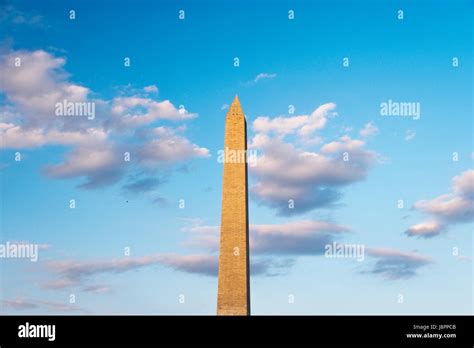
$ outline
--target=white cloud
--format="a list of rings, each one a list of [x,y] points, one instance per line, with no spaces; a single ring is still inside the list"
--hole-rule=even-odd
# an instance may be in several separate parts
[[[474,170],[468,170],[453,178],[453,192],[441,195],[430,200],[422,200],[418,201],[414,204],[414,208],[422,211],[443,220],[450,222],[456,222],[471,221],[474,217]]]
[[[406,141],[410,141],[414,139],[416,135],[416,132],[412,130],[407,130],[405,133],[405,139]]]
[[[465,221],[472,220],[474,212],[473,204],[472,201],[460,196],[454,196],[451,194],[445,194],[429,200],[422,200],[418,201],[414,204],[414,208],[435,216],[442,219],[455,222],[456,221]]]
[[[256,83],[260,81],[260,80],[267,79],[271,79],[276,77],[278,75],[274,73],[260,73],[254,78],[254,82]]]
[[[5,1],[0,4],[0,22],[3,25],[25,25],[32,26],[36,28],[43,28],[43,17],[40,15],[35,13],[22,11],[9,4],[7,6]]]
[[[337,107],[334,103],[326,103],[315,109],[310,115],[286,116],[282,116],[274,118],[263,116],[258,117],[253,123],[253,131],[260,133],[274,133],[278,135],[283,135],[292,134],[296,132],[301,136],[306,138],[312,135],[317,130],[324,128],[329,117],[333,117],[337,115],[333,110]]]
[[[150,86],[146,86],[142,89],[146,92],[149,93],[158,93],[158,87],[155,85],[148,85]]]
[[[452,180],[452,192],[438,196],[429,200],[420,200],[414,203],[414,208],[434,217],[437,221],[429,223],[425,222],[411,227],[405,232],[410,236],[415,235],[414,231],[423,229],[422,226],[425,226],[426,232],[426,237],[431,237],[439,234],[442,229],[446,228],[451,224],[470,222],[474,220],[474,170],[467,170],[456,176]],[[433,231],[430,233],[426,226],[432,226]],[[423,232],[418,232],[417,235],[423,234]]]
[[[308,116],[304,115],[300,116],[287,117],[285,116],[270,119],[269,117],[259,116],[253,123],[253,127],[254,131],[264,133],[268,133],[273,132],[281,135],[294,133],[296,129],[300,128],[308,122]]]
[[[89,128],[84,131],[61,131],[56,129],[30,128],[23,128],[12,123],[0,123],[0,136],[2,140],[0,143],[0,148],[11,148],[15,149],[26,148],[35,148],[47,145],[66,145],[97,144],[101,143],[106,140],[107,134],[103,129],[97,128]]]
[[[429,222],[425,222],[417,224],[414,225],[408,228],[405,233],[409,236],[413,236],[421,238],[430,238],[438,235],[444,230],[444,226],[440,223],[436,221],[431,221]]]
[[[453,184],[454,192],[457,194],[470,199],[474,199],[474,170],[468,170],[453,178]]]
[[[198,114],[190,113],[185,109],[178,110],[169,100],[158,102],[152,99],[135,96],[130,97],[119,97],[114,99],[111,108],[113,120],[111,124],[120,129],[129,129],[150,124],[158,120],[164,120],[181,121],[196,118]]]
[[[0,92],[5,98],[6,103],[0,107],[0,147],[13,149],[30,148],[37,148],[50,145],[60,145],[68,148],[63,162],[47,166],[42,170],[45,175],[55,178],[70,178],[83,177],[87,180],[80,187],[89,188],[96,188],[117,183],[127,171],[141,166],[161,168],[181,162],[208,156],[208,150],[193,143],[184,136],[185,124],[169,128],[166,134],[155,133],[152,138],[143,138],[138,128],[151,125],[161,120],[184,121],[197,117],[197,114],[188,112],[184,107],[176,108],[169,100],[159,101],[141,95],[141,91],[133,90],[134,96],[122,95],[109,101],[89,98],[92,93],[87,87],[72,83],[69,75],[65,70],[66,58],[58,58],[43,50],[31,51],[8,51],[0,60]],[[55,115],[55,104],[62,101],[94,103],[98,116],[90,120],[86,117],[59,117]],[[138,155],[139,161],[130,162],[130,166],[124,167],[124,151]],[[145,92],[155,93],[159,90],[154,84],[143,88]],[[20,59],[20,66],[15,66],[16,58]],[[162,151],[158,155],[151,151]]]
[[[337,113],[335,112],[336,104],[332,103],[327,103],[320,106],[313,111],[309,117],[307,123],[301,127],[298,133],[303,137],[307,137],[311,135],[315,131],[324,128],[326,125],[328,118],[337,116]]]
[[[176,134],[172,129],[164,127],[159,127],[152,130],[154,136],[152,139],[146,142],[137,150],[137,154],[141,163],[148,167],[158,167],[172,163],[184,161],[193,158],[204,158],[210,156],[208,149],[191,143],[188,139]]]
[[[365,147],[365,142],[361,140],[353,139],[346,135],[341,137],[338,141],[334,141],[326,144],[322,146],[320,152],[324,154],[340,154],[344,152],[352,153],[359,152]],[[349,160],[350,162],[350,157]]]
[[[348,227],[331,222],[312,220],[300,220],[281,224],[251,224],[249,234],[250,238],[249,242],[251,252],[257,254],[296,255],[318,255],[324,253],[324,246],[331,243],[337,238],[350,231]],[[219,226],[202,225],[200,221],[195,224],[184,228],[183,231],[190,233],[190,237],[182,244],[186,246],[202,248],[214,251],[218,251],[219,247]]]
[[[369,169],[376,160],[376,154],[365,149],[365,142],[358,140],[354,140],[347,136],[343,136],[340,140],[323,145],[319,152],[311,152],[298,149],[293,145],[276,138],[258,138],[252,142],[253,145],[258,144],[263,154],[259,156],[256,166],[250,167],[250,172],[257,180],[256,184],[251,188],[251,192],[258,201],[278,210],[279,214],[288,215],[302,213],[318,207],[332,205],[340,196],[337,188],[362,180],[366,177]],[[348,161],[344,161],[344,151],[350,156]],[[289,200],[293,200],[294,208],[289,208]]]
[[[55,104],[64,100],[75,102],[83,102],[87,100],[91,90],[85,87],[68,81],[68,75],[64,70],[65,58],[57,58],[42,50],[32,52],[24,51],[16,51],[8,53],[0,58],[0,91],[6,95],[7,102],[14,104],[21,115],[21,122],[23,127],[37,128],[60,127],[72,127],[79,124],[78,120],[71,122],[71,118],[55,117]],[[16,58],[20,59],[21,66],[15,67]]]
[[[359,133],[361,137],[367,138],[368,137],[377,135],[379,132],[379,130],[377,126],[372,122],[368,122],[368,123],[364,125],[364,126],[360,131]]]
[[[87,188],[95,188],[114,183],[118,181],[122,175],[123,167],[122,169],[123,160],[116,150],[111,147],[105,145],[103,146],[83,146],[77,147],[67,154],[64,162],[56,165],[48,165],[43,170],[44,174],[50,177],[57,178],[65,178],[86,177],[87,181],[80,187]]]

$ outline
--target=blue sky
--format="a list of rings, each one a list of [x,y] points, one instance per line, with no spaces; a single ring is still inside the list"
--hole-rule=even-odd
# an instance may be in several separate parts
[[[257,167],[250,169],[250,229],[252,248],[251,304],[253,314],[472,314],[473,151],[472,92],[472,1],[412,2],[206,1],[154,2],[148,1],[58,2],[8,1],[1,5],[0,30],[1,242],[22,241],[41,244],[38,261],[0,258],[2,313],[56,313],[215,314],[217,295],[215,269],[220,211],[222,166],[216,152],[223,148],[225,112],[237,93],[247,117],[249,146],[259,154]],[[55,117],[54,104],[63,100],[95,103],[96,119]],[[327,241],[365,245],[365,260],[325,258],[322,249]],[[421,117],[381,116],[380,104],[389,101],[420,104]],[[289,198],[295,200],[295,210],[284,206]],[[130,152],[133,160],[124,163],[123,152]],[[345,151],[351,156],[348,162],[340,162]],[[185,20],[178,20],[179,10],[185,10]],[[131,67],[124,67],[124,57],[130,57]],[[287,19],[289,10],[294,10],[294,20]],[[76,200],[76,209],[68,207],[71,199]],[[77,18],[70,20],[69,10],[74,10]],[[234,67],[234,58],[239,57],[240,66]],[[343,66],[343,58],[349,58],[349,66]],[[396,208],[401,198],[405,208]],[[19,56],[21,67],[13,66]],[[18,151],[23,160],[14,161]],[[123,255],[128,246],[132,255]],[[68,302],[73,293],[77,302]]]

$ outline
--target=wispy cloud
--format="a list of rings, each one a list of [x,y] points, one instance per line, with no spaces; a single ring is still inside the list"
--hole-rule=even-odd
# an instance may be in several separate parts
[[[159,101],[149,98],[138,96],[129,96],[127,97],[117,97],[112,101],[111,112],[111,117],[107,124],[108,127],[114,127],[120,131],[124,131],[153,123],[159,120],[180,121],[192,119],[198,116],[194,113],[190,113],[185,109],[177,109],[169,100]]]
[[[263,80],[270,79],[277,77],[277,74],[273,73],[263,73],[265,72],[257,74],[252,80],[251,80],[244,83],[243,85],[248,87],[254,85]]]
[[[136,149],[136,154],[141,165],[146,168],[156,168],[169,167],[170,165],[196,158],[205,158],[210,157],[209,149],[191,143],[188,139],[177,133],[176,130],[166,127],[158,127],[145,131],[142,135],[145,141],[140,148]]]
[[[155,85],[148,85],[150,86],[146,86],[142,89],[146,92],[149,93],[158,93],[158,87]]]
[[[287,255],[319,255],[324,253],[324,247],[345,234],[351,232],[348,227],[331,222],[312,220],[300,220],[281,224],[251,224],[249,234],[250,238],[249,242],[251,252],[256,255],[260,254]],[[183,228],[183,231],[191,233],[189,237],[183,244],[187,246],[203,248],[208,250],[217,251],[219,247],[219,226],[202,225],[200,221],[191,226]]]
[[[22,299],[14,299],[12,300],[2,300],[2,305],[6,308],[12,309],[19,310],[33,309],[39,307],[37,303],[30,301]]]
[[[260,116],[256,118],[252,125],[254,131],[260,134],[268,134],[285,135],[297,133],[300,136],[308,136],[316,131],[324,128],[329,118],[337,116],[337,113],[334,111],[337,106],[333,103],[328,103],[318,106],[310,115],[280,116],[272,118],[265,116]]]
[[[160,206],[163,207],[167,206],[169,202],[165,197],[160,196],[156,196],[152,199],[152,203]]]
[[[410,227],[406,233],[410,236],[419,236],[424,234],[425,237],[431,237],[439,235],[442,230],[451,224],[466,223],[474,220],[474,170],[467,170],[452,179],[452,189],[450,193],[444,194],[429,200],[420,200],[414,203],[414,209],[424,212],[434,218],[435,222],[424,222]]]
[[[129,193],[143,193],[147,192],[152,191],[158,187],[162,182],[160,179],[156,178],[142,178],[135,181],[129,183],[123,186],[123,190]]]
[[[27,12],[19,10],[12,5],[3,3],[0,3],[0,23],[14,25],[27,25],[37,27],[42,27],[44,23],[43,22],[43,17],[38,14]]]
[[[87,286],[82,289],[83,292],[95,293],[96,294],[108,293],[112,292],[112,289],[110,287],[103,285],[90,285],[92,286]]]
[[[379,130],[377,126],[372,122],[368,122],[368,123],[364,125],[364,126],[360,131],[359,133],[361,137],[365,138],[377,135],[379,132]]]
[[[416,135],[416,132],[412,130],[407,130],[405,133],[405,141],[410,141],[414,139]]]
[[[89,312],[80,307],[71,304],[53,301],[41,300],[14,299],[13,299],[11,300],[2,300],[1,303],[4,308],[13,310],[17,311],[20,310],[37,310],[51,312],[55,313],[66,312],[72,312],[87,313]]]
[[[304,255],[318,255],[323,254],[325,245],[330,244],[337,238],[350,231],[347,227],[330,222],[303,220],[280,224],[272,224],[250,225],[251,235],[250,242],[251,250],[256,253],[269,254]]]
[[[445,221],[454,223],[472,221],[474,218],[474,170],[468,170],[453,178],[453,188],[451,193],[441,195],[430,200],[422,200],[418,201],[414,204],[414,208],[439,218],[440,219]]]
[[[120,274],[134,270],[138,270],[155,265],[161,265],[177,271],[194,274],[208,276],[217,276],[218,264],[218,256],[206,254],[181,255],[177,254],[154,254],[140,257],[125,257],[120,259],[89,261],[52,261],[47,264],[47,268],[55,274],[56,279],[47,282],[42,285],[43,289],[58,290],[76,287],[85,292],[96,293],[110,292],[112,290],[106,285],[89,284],[94,278],[104,274]],[[292,259],[280,260],[276,260],[261,258],[259,259],[251,260],[250,270],[252,274],[262,276],[272,276],[284,273],[293,263]]]
[[[90,285],[91,278],[101,274],[118,274],[155,265],[163,265],[178,270],[190,273],[209,275],[213,275],[217,266],[216,261],[214,256],[204,255],[188,255],[166,254],[155,254],[139,257],[124,257],[120,259],[85,261],[51,261],[47,263],[47,268],[55,274],[58,278],[42,284],[44,289],[59,289],[80,286],[86,291],[105,287],[102,285]]]
[[[413,225],[407,229],[405,233],[409,236],[412,237],[427,238],[431,238],[438,235],[444,231],[444,227],[441,223],[434,221],[425,222]]]
[[[274,73],[260,73],[254,78],[254,82],[256,83],[260,81],[260,80],[267,79],[272,79],[276,77],[278,75]]]
[[[280,263],[284,265],[284,275],[288,272],[295,263],[295,258],[299,256],[318,255],[323,255],[326,247],[351,231],[348,227],[330,222],[313,220],[301,220],[280,224],[250,224],[250,250],[253,256],[254,267],[252,272],[256,272],[260,268],[256,265],[261,262],[265,265],[272,261],[272,267],[265,268],[266,275],[272,273],[271,268],[278,269],[277,265]],[[406,279],[416,276],[419,269],[435,262],[432,258],[413,251],[406,251],[390,248],[365,248],[365,253],[375,261],[371,269],[361,272],[381,276],[386,279]],[[182,230],[190,234],[184,245],[216,251],[219,247],[219,226],[204,225],[201,219],[189,221],[188,226]],[[282,256],[292,257],[289,259],[281,259]],[[415,233],[424,230],[420,227]],[[276,271],[275,275],[280,274]]]
[[[388,280],[407,279],[416,276],[419,269],[433,263],[433,259],[427,256],[425,256],[413,251],[405,251],[389,248],[366,248],[366,254],[376,259],[375,263],[370,271],[365,271],[362,273],[368,273],[378,275]]]

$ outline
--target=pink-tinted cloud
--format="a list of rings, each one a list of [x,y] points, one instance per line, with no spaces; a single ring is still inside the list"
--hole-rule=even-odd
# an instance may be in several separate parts
[[[22,126],[29,128],[57,128],[62,129],[73,126],[69,118],[55,117],[55,104],[64,100],[75,102],[86,102],[91,91],[86,87],[68,81],[68,75],[64,69],[66,58],[56,58],[44,50],[30,51],[20,50],[22,51],[11,51],[0,57],[0,91],[5,94],[7,102],[13,104],[21,115]]]
[[[348,227],[330,222],[309,220],[302,220],[281,224],[250,224],[249,239],[250,249],[253,254],[297,255],[316,255],[324,253],[324,246],[333,242],[334,240],[350,231]],[[196,225],[184,228],[184,231],[189,232],[190,236],[183,244],[186,246],[202,248],[214,251],[218,251],[219,247],[219,227],[215,226],[201,225],[199,221]]]
[[[164,127],[159,127],[152,130],[146,141],[141,147],[137,149],[137,155],[141,164],[146,167],[159,167],[195,158],[204,158],[209,157],[209,150],[191,143],[189,140],[178,134],[172,129]]]
[[[12,300],[2,300],[2,305],[0,308],[3,306],[4,307],[8,309],[21,310],[33,309],[38,307],[38,304],[33,302],[34,301],[29,301],[22,299],[14,299]]]
[[[43,284],[43,288],[48,289],[57,290],[75,287],[81,287],[83,291],[97,293],[101,293],[104,288],[110,289],[103,285],[93,285],[87,284],[95,278],[103,274],[119,274],[152,266],[161,265],[177,271],[200,275],[213,276],[217,276],[218,264],[218,256],[213,254],[198,254],[190,255],[168,254],[154,254],[140,257],[126,257],[119,259],[91,261],[52,261],[47,264],[47,268],[55,274],[57,279],[54,279]],[[292,260],[287,260],[277,261],[269,259],[257,259],[251,261],[250,269],[253,275],[272,276],[283,272],[292,265]]]
[[[417,271],[421,268],[434,263],[432,258],[413,251],[406,251],[390,248],[366,248],[365,250],[366,254],[376,259],[376,261],[371,270],[364,272],[381,276],[386,279],[390,280],[405,279],[413,277],[417,275]]]
[[[427,214],[434,218],[438,228],[433,228],[439,232],[425,235],[432,236],[439,235],[442,225],[446,228],[451,224],[464,223],[469,222],[474,220],[474,170],[467,170],[456,176],[452,180],[452,192],[444,194],[428,200],[420,200],[414,203],[414,208]],[[426,226],[427,222],[410,227],[406,232],[410,236],[416,235],[412,233],[407,232],[418,228],[415,226]]]
[[[44,166],[42,173],[51,178],[65,179],[74,178],[85,178],[81,188],[93,189],[117,183],[128,173],[136,169],[143,171],[168,169],[176,164],[182,164],[196,158],[204,158],[209,156],[209,150],[194,144],[184,136],[185,126],[181,125],[171,128],[159,127],[156,123],[163,120],[184,121],[195,118],[198,114],[188,112],[183,106],[177,107],[168,100],[159,101],[149,97],[148,93],[157,93],[158,89],[155,85],[147,86],[142,90],[132,89],[133,95],[120,95],[108,101],[94,98],[91,90],[85,86],[74,83],[65,69],[66,57],[57,57],[43,50],[29,51],[9,51],[0,57],[0,91],[5,97],[5,103],[0,108],[0,136],[2,140],[0,147],[13,149],[30,148],[38,148],[50,145],[64,146],[67,150],[64,158],[61,162]],[[56,115],[56,104],[65,102],[70,103],[78,103],[94,106],[94,117],[60,117]],[[144,137],[143,125],[154,127],[148,136]],[[133,160],[125,161],[125,153],[129,154]]]
[[[431,221],[429,222],[425,222],[413,225],[407,229],[405,233],[409,236],[412,237],[427,238],[431,238],[436,236],[442,233],[445,227],[440,223],[435,221]]]
[[[372,122],[369,122],[364,125],[364,126],[360,131],[359,133],[361,137],[365,138],[377,135],[379,132],[379,130],[377,126]]]
[[[1,300],[2,305],[0,309],[3,308],[16,311],[21,310],[21,311],[28,310],[36,310],[49,312],[56,313],[69,312],[73,313],[77,312],[81,313],[85,313],[89,312],[82,308],[72,304],[53,301],[45,300],[31,300],[21,299],[17,299],[7,300]]]
[[[108,293],[112,292],[112,289],[110,287],[103,285],[90,285],[92,286],[87,286],[82,289],[83,292],[95,293],[96,294]]]
[[[118,150],[108,145],[96,146],[92,146],[84,145],[76,148],[67,154],[64,162],[54,165],[49,165],[43,168],[43,173],[48,177],[65,179],[66,178],[86,177],[86,182],[80,185],[84,188],[95,188],[112,184],[118,182],[122,177],[124,170],[125,163],[121,157]]]
[[[365,179],[370,168],[377,161],[376,154],[365,149],[365,143],[360,140],[355,140],[345,136],[337,141],[331,142],[322,146],[319,152],[300,150],[293,145],[278,138],[270,138],[261,136],[254,141],[258,150],[262,151],[255,166],[250,167],[250,172],[257,180],[256,184],[250,188],[251,194],[258,202],[277,209],[279,215],[291,215],[304,213],[315,208],[329,206],[335,203],[341,196],[338,188]]]
[[[301,221],[297,221],[281,224],[272,224],[250,225],[250,247],[253,252],[265,254],[312,255],[323,254],[325,245],[330,244],[337,238],[350,231],[347,227],[330,222],[305,220]]]

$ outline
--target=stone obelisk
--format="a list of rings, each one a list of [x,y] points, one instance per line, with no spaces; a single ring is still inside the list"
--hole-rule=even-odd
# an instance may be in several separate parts
[[[222,203],[218,281],[218,294],[217,315],[250,315],[249,259],[248,198],[248,185],[246,152],[247,148],[246,121],[238,97],[236,96],[227,113],[225,125],[225,144],[224,153],[228,154],[224,157]]]

